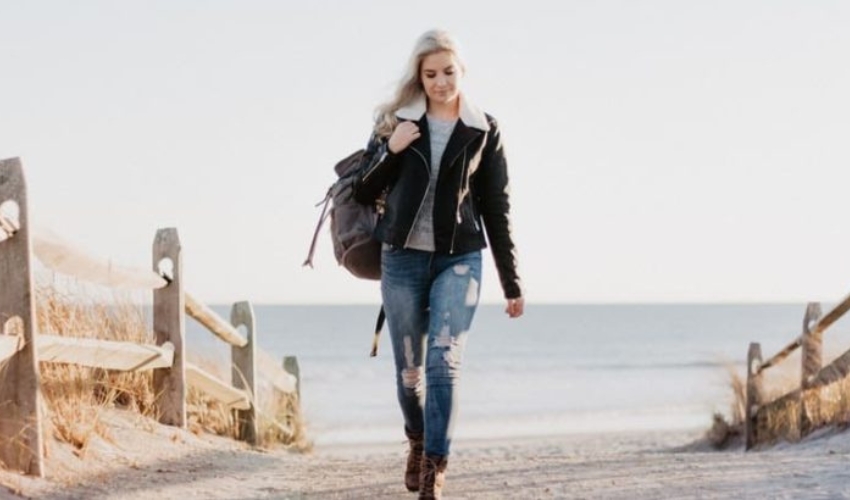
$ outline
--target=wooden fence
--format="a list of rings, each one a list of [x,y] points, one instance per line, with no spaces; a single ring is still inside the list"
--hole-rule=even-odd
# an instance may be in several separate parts
[[[257,356],[257,336],[252,305],[247,302],[234,303],[229,323],[185,291],[182,275],[182,253],[177,231],[172,228],[159,230],[153,240],[153,271],[124,268],[90,257],[49,231],[34,231],[29,223],[24,178],[20,161],[14,158],[0,161],[0,328],[0,458],[0,462],[9,468],[40,476],[44,475],[39,376],[39,362],[69,363],[119,371],[152,370],[157,412],[162,423],[183,428],[187,425],[186,395],[189,386],[198,388],[234,410],[241,440],[256,444],[258,437],[258,375],[276,390],[286,394],[299,390],[297,358],[286,357],[283,368],[261,363]],[[82,280],[112,287],[130,287],[152,290],[154,345],[93,339],[81,339],[37,332],[31,263],[33,255],[49,268]],[[185,319],[187,314],[231,347],[232,365],[231,382],[227,383],[187,362],[185,348]],[[238,328],[244,328],[248,335],[243,336]]]
[[[820,303],[809,303],[805,312],[801,334],[772,357],[763,361],[760,343],[750,343],[747,358],[747,373],[745,419],[745,432],[746,450],[760,443],[773,441],[780,437],[791,439],[801,439],[829,421],[820,409],[823,392],[835,383],[844,380],[850,373],[850,350],[843,353],[826,366],[823,366],[823,333],[850,309],[850,295],[823,316]],[[766,400],[764,385],[765,370],[776,366],[791,355],[798,348],[802,348],[800,387],[772,401]]]

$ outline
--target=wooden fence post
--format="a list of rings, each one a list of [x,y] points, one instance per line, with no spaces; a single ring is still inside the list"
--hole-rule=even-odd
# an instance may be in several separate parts
[[[245,301],[233,304],[231,312],[231,323],[235,328],[246,326],[248,343],[243,347],[232,346],[231,350],[232,360],[232,386],[246,391],[250,394],[251,406],[246,410],[236,410],[239,433],[239,439],[246,441],[253,445],[258,443],[258,425],[257,412],[259,404],[259,396],[256,386],[256,366],[257,338],[255,324],[255,318],[252,306],[249,302]]]
[[[757,442],[757,422],[756,418],[762,397],[761,392],[761,377],[759,370],[762,360],[761,348],[759,343],[751,343],[749,347],[747,361],[747,376],[746,397],[745,420],[745,449],[750,450]]]
[[[803,323],[802,342],[802,357],[801,388],[807,388],[811,383],[814,377],[822,369],[822,332],[813,332],[812,328],[820,319],[822,315],[822,309],[820,304],[816,302],[812,302],[807,305]]]
[[[22,471],[30,475],[43,476],[43,444],[40,406],[40,393],[36,338],[35,307],[30,260],[31,252],[31,241],[28,222],[26,190],[22,167],[19,159],[14,158],[0,161],[0,206],[7,202],[13,202],[17,205],[18,213],[17,229],[13,236],[0,243],[0,335],[16,334],[21,336],[22,348],[6,360],[0,362],[0,461],[8,468]]]
[[[812,302],[807,305],[803,323],[802,342],[802,354],[801,385],[799,406],[800,410],[799,423],[800,439],[813,431],[813,415],[817,413],[820,398],[806,398],[806,391],[811,385],[815,377],[822,368],[822,332],[812,330],[812,326],[816,324],[822,316],[822,309],[820,303]],[[807,404],[808,399],[812,407]]]
[[[283,367],[286,372],[296,377],[296,394],[300,404],[301,396],[301,380],[299,364],[296,356],[285,356],[283,360]]]
[[[153,375],[154,389],[157,399],[157,407],[159,414],[159,421],[164,424],[185,428],[187,420],[186,415],[186,395],[187,391],[185,365],[185,301],[182,280],[182,259],[180,242],[176,228],[167,228],[158,230],[153,245],[153,269],[159,274],[165,273],[169,284],[165,287],[154,290],[153,305],[153,327],[157,344],[161,345],[165,342],[171,342],[174,347],[173,365],[169,368],[155,369]],[[171,270],[163,269],[170,260]]]

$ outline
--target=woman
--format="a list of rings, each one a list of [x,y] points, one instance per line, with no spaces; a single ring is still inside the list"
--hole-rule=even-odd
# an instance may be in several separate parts
[[[506,312],[512,319],[523,315],[524,302],[518,274],[516,253],[510,230],[508,175],[499,129],[494,119],[477,109],[459,89],[464,70],[455,40],[445,31],[428,31],[419,38],[412,53],[406,73],[392,99],[378,108],[376,122],[354,190],[357,201],[366,205],[378,202],[382,215],[374,234],[383,243],[381,288],[395,359],[398,397],[410,446],[404,480],[409,491],[419,491],[419,499],[440,498],[451,442],[461,361],[466,338],[478,303],[481,279],[481,251],[489,242],[507,302]]]

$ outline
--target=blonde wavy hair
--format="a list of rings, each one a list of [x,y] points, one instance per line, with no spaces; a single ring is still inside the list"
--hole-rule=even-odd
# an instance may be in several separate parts
[[[425,93],[420,78],[420,68],[424,58],[434,53],[446,51],[451,53],[459,63],[461,72],[465,72],[465,67],[460,56],[459,46],[454,37],[444,30],[430,30],[421,35],[415,44],[404,73],[398,84],[392,98],[376,108],[374,133],[380,137],[390,137],[398,122],[396,115],[397,110],[414,101]]]

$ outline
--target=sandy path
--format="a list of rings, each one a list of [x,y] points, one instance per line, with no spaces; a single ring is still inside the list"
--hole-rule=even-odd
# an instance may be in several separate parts
[[[444,498],[451,499],[643,499],[676,498],[721,499],[829,499],[850,498],[850,433],[823,436],[795,446],[782,446],[755,453],[683,450],[681,446],[696,439],[699,433],[561,436],[543,439],[457,443],[450,464]],[[49,481],[18,480],[16,487],[29,497],[51,499],[188,499],[192,498],[215,499],[375,499],[416,498],[402,488],[401,471],[405,450],[403,442],[390,446],[320,448],[306,456],[283,451],[261,452],[247,450],[222,439],[192,436],[175,439],[173,435],[156,437],[167,440],[136,456],[117,456],[99,470],[78,473],[70,485]],[[0,492],[0,497],[20,498]]]

